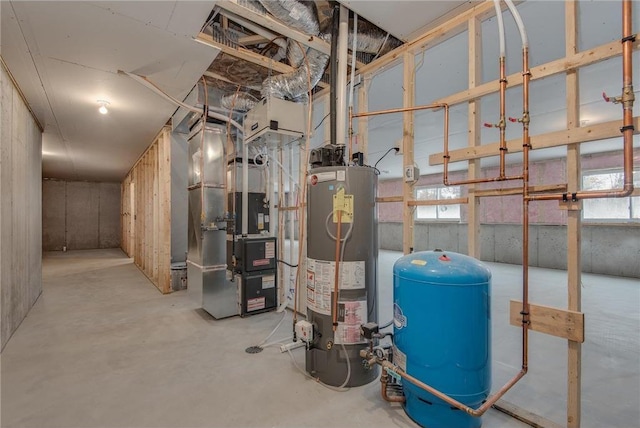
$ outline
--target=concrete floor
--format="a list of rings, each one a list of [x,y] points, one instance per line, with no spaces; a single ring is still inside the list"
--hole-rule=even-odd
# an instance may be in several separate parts
[[[379,382],[345,392],[333,392],[300,375],[287,356],[273,347],[253,356],[243,350],[261,341],[283,317],[276,313],[217,321],[202,312],[183,290],[163,297],[119,249],[46,253],[43,263],[44,292],[1,355],[1,426],[6,427],[188,427],[415,426],[399,407],[386,404],[379,397]],[[639,367],[640,293],[637,281],[585,275],[583,294],[587,323],[587,341],[583,348],[583,427],[638,427],[640,386]],[[566,363],[566,341],[532,333],[531,373],[506,396],[507,400],[560,423],[564,420]],[[489,264],[494,272],[493,313],[494,386],[500,386],[519,366],[519,329],[507,325],[505,301],[517,297],[520,280],[519,266]],[[562,306],[566,300],[562,271],[536,269],[532,271],[532,302]],[[390,271],[398,253],[382,251],[380,257],[380,301],[391,302]],[[484,418],[484,428],[526,426],[492,409]],[[290,323],[286,319],[273,339],[288,336]],[[391,304],[381,306],[381,320],[391,319]],[[295,350],[296,359],[303,365],[303,351]]]

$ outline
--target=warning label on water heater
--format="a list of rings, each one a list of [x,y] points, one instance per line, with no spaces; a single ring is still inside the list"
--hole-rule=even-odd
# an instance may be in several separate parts
[[[308,308],[320,314],[331,315],[331,294],[334,289],[335,271],[335,262],[319,260],[307,258],[307,304]],[[365,288],[365,261],[340,262],[340,285],[340,290],[361,289]]]
[[[354,344],[366,342],[361,336],[359,327],[367,322],[367,300],[359,300],[357,301],[342,301],[338,302],[338,325],[334,337],[334,344]]]

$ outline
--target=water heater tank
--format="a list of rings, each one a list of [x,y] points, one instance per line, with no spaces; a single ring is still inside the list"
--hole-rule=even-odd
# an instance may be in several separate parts
[[[490,284],[491,274],[488,268],[476,259],[457,253],[438,250],[413,253],[400,258],[394,266],[394,362],[412,376],[472,408],[480,406],[490,393],[491,381]],[[469,415],[410,383],[404,381],[405,412],[415,421],[424,427],[471,428],[481,427],[481,419]]]

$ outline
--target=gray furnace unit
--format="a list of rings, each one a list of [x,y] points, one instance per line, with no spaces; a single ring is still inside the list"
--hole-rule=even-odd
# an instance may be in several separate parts
[[[226,193],[224,180],[226,172],[226,164],[225,157],[226,131],[223,126],[200,122],[194,126],[189,138],[189,207],[187,268],[188,286],[188,294],[201,303],[203,309],[217,319],[238,315],[239,311],[237,282],[231,280],[231,275],[227,273],[226,247],[227,219],[225,215],[225,203]]]
[[[378,368],[364,369],[359,352],[367,344],[360,334],[360,326],[368,322],[377,322],[377,267],[378,245],[377,216],[375,206],[377,179],[374,168],[355,166],[330,166],[312,168],[309,173],[308,184],[307,271],[306,275],[307,297],[307,317],[311,338],[299,338],[308,342],[306,357],[306,371],[328,385],[350,387],[364,385],[374,380],[379,374]],[[334,292],[336,262],[336,252],[339,253],[338,264],[340,277],[338,294]],[[337,237],[338,221],[340,220],[341,235]],[[336,250],[336,242],[339,238],[340,251]],[[337,325],[334,332],[334,317]],[[338,210],[342,212],[338,220]]]

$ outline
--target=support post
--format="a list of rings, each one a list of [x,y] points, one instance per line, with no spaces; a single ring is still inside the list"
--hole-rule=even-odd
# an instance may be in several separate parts
[[[572,205],[567,212],[567,236],[568,310],[581,312],[581,226],[582,204]],[[567,410],[567,428],[579,428],[581,426],[581,342],[568,340]],[[578,74],[576,70],[570,70],[566,74],[567,130],[579,127],[579,91]],[[566,56],[577,54],[577,2],[569,0],[565,4],[565,43]],[[568,144],[567,149],[567,176],[568,192],[576,192],[581,188],[580,144]]]
[[[409,202],[414,200],[413,187],[414,183],[404,181],[403,184],[403,253],[408,254],[412,252],[414,248],[414,207],[409,206]],[[404,69],[403,76],[403,108],[411,107],[415,106],[415,57],[413,53],[407,52],[403,54],[403,65]],[[414,112],[406,111],[403,115],[403,171],[408,167],[413,167],[414,163]]]
[[[482,27],[481,22],[477,17],[469,18],[468,25],[469,61],[469,73],[468,78],[470,90],[481,82],[482,66]],[[475,195],[476,185],[469,185],[468,190],[467,218],[468,232],[468,255],[480,259],[480,198]],[[480,119],[481,113],[479,100],[475,99],[468,102],[468,147],[479,147],[481,134],[480,127]],[[467,179],[476,179],[480,177],[481,165],[481,159],[469,160]]]

